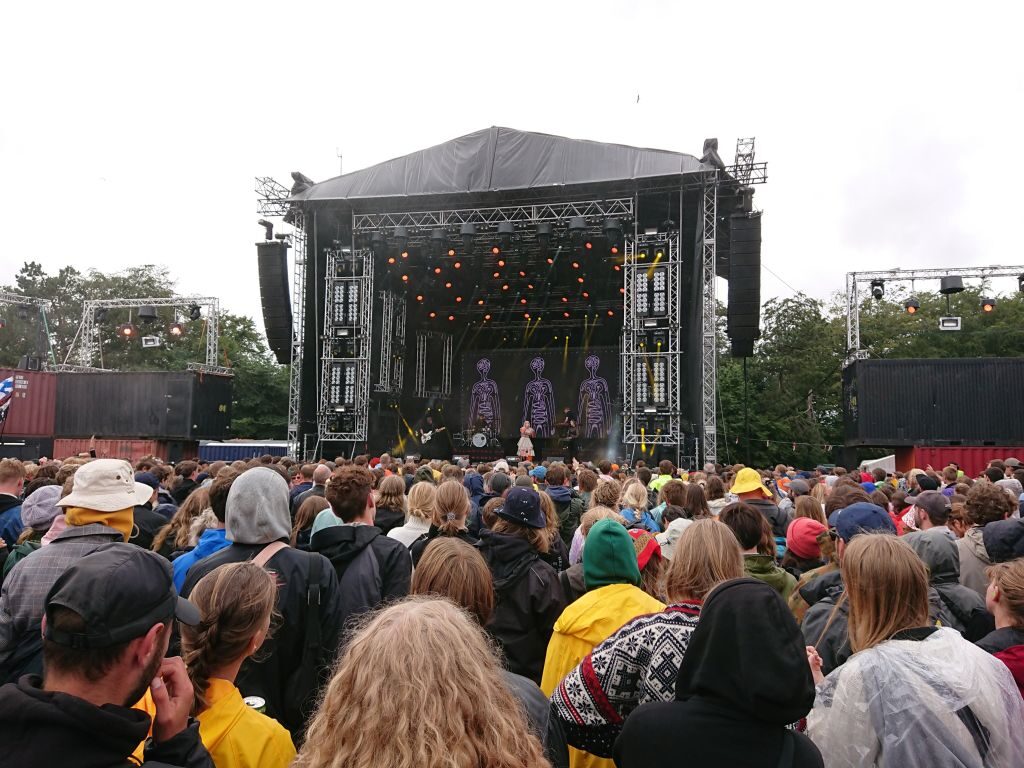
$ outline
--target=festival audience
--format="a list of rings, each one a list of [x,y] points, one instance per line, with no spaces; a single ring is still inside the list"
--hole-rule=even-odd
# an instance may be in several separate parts
[[[22,493],[24,488],[26,475],[23,463],[15,459],[7,458],[0,460],[0,539],[9,547],[13,546],[17,541],[24,527],[21,514],[22,504]]]
[[[388,536],[399,541],[408,548],[429,532],[434,514],[434,507],[436,499],[436,487],[431,483],[415,483],[409,488],[407,503],[407,517],[404,525],[393,528],[389,531]]]
[[[1009,518],[1016,510],[1016,506],[1005,491],[992,483],[982,481],[973,486],[967,495],[965,514],[969,527],[963,537],[957,541],[960,564],[960,583],[984,597],[988,586],[985,569],[998,560],[991,557],[990,548],[1003,544],[1005,548],[1013,549],[1013,542],[1005,540],[1016,532],[1013,527],[996,527],[986,535],[985,530],[990,524]]]
[[[788,599],[796,585],[796,577],[776,565],[773,553],[774,545],[771,528],[767,518],[751,505],[744,502],[738,502],[728,506],[720,513],[718,520],[732,531],[738,541],[743,552],[745,574],[750,577],[763,581],[773,587],[784,599]]]
[[[986,606],[994,617],[995,630],[976,642],[978,646],[1003,661],[1011,671],[1020,690],[1024,695],[1024,559],[1019,558],[1013,561],[992,566],[986,571],[990,581],[986,596]]]
[[[437,486],[433,503],[431,524],[427,532],[414,542],[409,549],[414,567],[417,564],[424,551],[436,537],[456,537],[474,545],[479,539],[468,531],[468,520],[471,509],[468,495],[461,482],[450,478]]]

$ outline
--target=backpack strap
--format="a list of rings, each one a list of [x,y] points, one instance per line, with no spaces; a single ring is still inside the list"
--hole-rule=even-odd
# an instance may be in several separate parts
[[[257,555],[251,561],[262,568],[265,568],[270,559],[281,550],[287,548],[289,545],[281,541],[275,541],[263,547]]]
[[[321,599],[320,590],[320,582],[323,558],[319,553],[310,553],[314,555],[310,565],[307,586],[306,633],[306,649],[313,654],[318,650],[321,643],[319,612]],[[307,659],[304,653],[302,664],[316,664],[316,656]]]
[[[784,730],[782,750],[778,764],[778,768],[792,768],[794,761],[795,744],[796,738],[793,732],[788,727]]]

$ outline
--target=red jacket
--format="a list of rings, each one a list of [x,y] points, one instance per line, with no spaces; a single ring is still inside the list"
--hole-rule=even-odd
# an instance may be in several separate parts
[[[1002,651],[995,653],[994,656],[1004,662],[1011,672],[1016,683],[1021,692],[1024,697],[1024,645],[1012,646]]]

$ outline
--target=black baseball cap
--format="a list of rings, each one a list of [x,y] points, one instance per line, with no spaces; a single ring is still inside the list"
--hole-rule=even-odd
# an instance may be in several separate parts
[[[168,561],[154,553],[126,543],[109,543],[79,559],[60,575],[46,597],[46,639],[63,646],[80,649],[106,647],[127,642],[146,633],[155,623],[168,621],[173,618],[193,627],[200,622],[200,612],[194,605],[178,595],[173,585],[171,566]],[[53,625],[51,609],[58,606],[69,609],[80,615],[86,626],[85,631],[74,633],[56,630]]]
[[[539,494],[531,488],[516,486],[510,490],[505,499],[503,505],[496,510],[497,516],[508,521],[532,528],[539,529],[546,527],[546,518],[541,507]]]

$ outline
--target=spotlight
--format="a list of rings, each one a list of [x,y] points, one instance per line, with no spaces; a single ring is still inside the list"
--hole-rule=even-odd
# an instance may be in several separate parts
[[[461,224],[460,233],[463,245],[463,250],[466,255],[471,254],[473,250],[473,244],[476,233],[476,229],[475,224],[469,222]]]
[[[477,304],[480,306],[484,305],[485,302],[484,299],[478,299]]]
[[[185,327],[182,323],[175,321],[168,326],[168,335],[173,338],[181,338],[185,333]]]
[[[940,288],[939,292],[944,295],[956,294],[965,290],[962,277],[953,275],[941,278],[940,283]]]
[[[197,304],[191,304],[189,308],[189,319],[192,321],[198,321],[201,317],[201,307]]]
[[[371,241],[371,249],[378,254],[383,254],[387,246],[387,241],[383,233],[384,232],[376,231],[372,234]]]
[[[100,324],[106,321],[108,314],[108,309],[101,307],[94,310],[94,323]]]
[[[416,296],[416,300],[419,302],[421,302],[424,300],[424,296],[420,294]]]
[[[490,321],[491,319],[491,315],[489,314],[485,314],[484,319],[486,321]]]
[[[587,223],[585,217],[571,217],[569,224],[569,234],[575,239],[580,239],[587,228]]]
[[[155,306],[149,305],[143,305],[138,307],[137,315],[140,321],[146,324],[149,324],[154,322],[159,318]]]
[[[904,303],[904,307],[907,313],[912,315],[917,313],[920,308],[920,303],[916,296],[911,295]]]
[[[618,255],[620,251],[622,243],[622,225],[620,219],[610,218],[605,220],[603,230],[609,245],[609,250],[612,255]]]
[[[431,319],[436,318],[437,314],[436,312],[432,311],[428,314]]]
[[[430,237],[432,254],[439,255],[444,251],[447,238],[447,232],[442,228],[434,228],[431,233]],[[454,254],[449,251],[449,256]]]
[[[130,339],[135,337],[138,333],[136,326],[130,323],[123,323],[117,327],[117,332],[118,336],[124,339]]]
[[[884,281],[876,279],[871,281],[870,285],[872,297],[876,300],[881,300],[884,295]]]
[[[448,318],[449,321],[453,321],[455,320],[455,316],[453,315],[449,315]]]
[[[996,299],[987,297],[983,297],[981,300],[981,308],[984,313],[991,313],[994,311],[996,304]]]
[[[402,258],[408,258],[408,241],[409,237],[407,228],[403,226],[399,226],[394,228],[394,236],[397,248]]]
[[[550,244],[553,232],[553,227],[551,223],[547,222],[542,222],[537,224],[536,229],[536,234],[539,246],[542,252],[546,252]],[[1024,281],[1024,275],[1021,280]]]
[[[450,257],[455,257],[456,255],[456,250],[453,248],[449,247],[447,254]],[[456,268],[457,268],[461,265],[457,264],[456,264]]]
[[[515,227],[513,222],[507,221],[499,222],[497,230],[500,244],[502,249],[506,250],[510,248],[515,234]]]

